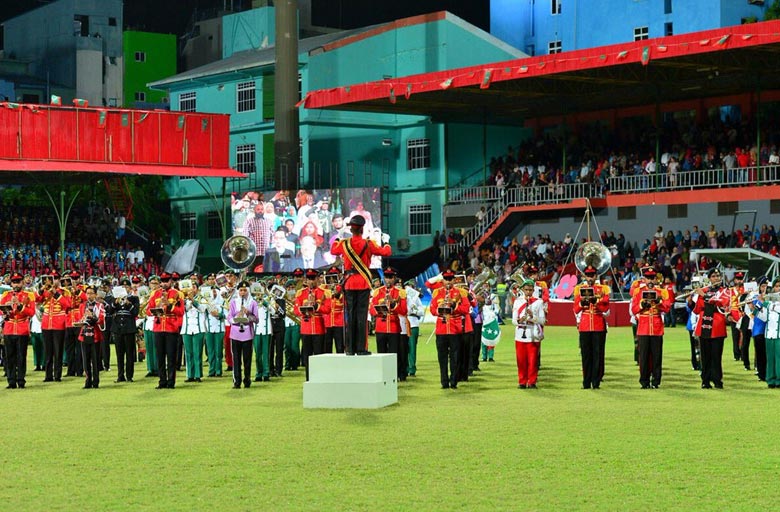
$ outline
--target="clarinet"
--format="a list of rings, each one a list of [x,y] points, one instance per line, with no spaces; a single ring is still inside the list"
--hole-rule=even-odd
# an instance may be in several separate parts
[[[241,299],[241,311],[240,309],[241,314],[245,316],[246,312],[245,311],[245,299],[243,296]],[[245,330],[244,323],[240,323],[242,324],[239,324],[239,332],[243,333]]]

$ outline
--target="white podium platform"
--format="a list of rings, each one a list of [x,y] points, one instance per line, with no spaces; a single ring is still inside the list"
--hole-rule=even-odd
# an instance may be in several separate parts
[[[323,354],[309,357],[309,381],[304,383],[303,394],[303,408],[381,408],[398,402],[397,383],[397,363],[396,354],[374,354],[366,356],[347,356],[343,354]]]

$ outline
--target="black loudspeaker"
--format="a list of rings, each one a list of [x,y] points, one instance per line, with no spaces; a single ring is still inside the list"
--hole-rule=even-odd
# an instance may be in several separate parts
[[[757,278],[764,274],[764,270],[762,266],[762,261],[757,259],[748,261],[748,278],[753,279]]]

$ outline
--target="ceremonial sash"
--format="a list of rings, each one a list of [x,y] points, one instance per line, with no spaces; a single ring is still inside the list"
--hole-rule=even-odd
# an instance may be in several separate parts
[[[345,254],[352,264],[353,268],[365,279],[369,287],[371,287],[371,282],[370,271],[352,246],[350,241],[351,239],[344,240]],[[366,239],[366,245],[361,253],[364,252],[370,242]]]

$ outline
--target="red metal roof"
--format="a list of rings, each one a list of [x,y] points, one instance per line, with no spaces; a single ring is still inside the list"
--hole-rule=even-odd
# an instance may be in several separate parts
[[[82,108],[2,102],[0,106],[0,171],[58,171],[92,173],[135,174],[177,176],[241,177],[245,176],[229,168],[229,144],[230,128],[228,115],[193,112],[152,111],[110,108]],[[3,181],[9,181],[11,177],[4,174]]]
[[[42,172],[97,173],[119,175],[150,175],[196,177],[235,178],[244,178],[246,175],[229,168],[217,168],[164,165],[79,162],[35,160],[16,160],[0,159],[0,171],[33,172]]]
[[[772,72],[780,56],[780,21],[769,21],[626,43],[512,60],[383,80],[308,92],[304,102],[306,108],[323,108],[423,115],[454,120],[519,122],[530,117],[548,116],[714,96],[720,96],[742,92],[780,88],[780,74]]]

